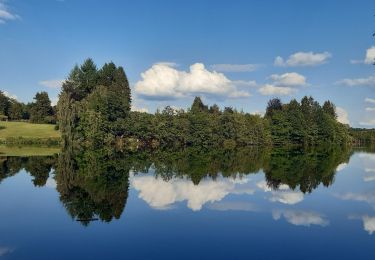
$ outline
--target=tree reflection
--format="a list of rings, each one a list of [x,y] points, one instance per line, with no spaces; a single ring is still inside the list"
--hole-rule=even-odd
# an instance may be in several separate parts
[[[56,156],[32,156],[30,157],[4,157],[0,158],[0,182],[6,178],[15,175],[23,169],[25,169],[30,175],[34,177],[33,182],[34,186],[40,187],[45,185],[49,177],[50,173],[54,167],[56,160]]]
[[[267,183],[270,188],[277,189],[282,184],[286,184],[293,190],[298,187],[304,193],[311,192],[318,187],[321,183],[327,187],[333,184],[337,166],[342,163],[348,162],[351,154],[350,149],[343,147],[316,147],[310,150],[292,149],[286,149],[278,148],[272,150],[269,160],[264,166],[264,170]]]
[[[277,189],[283,184],[287,185],[293,190],[298,189],[304,193],[311,192],[321,184],[328,186],[333,185],[336,169],[338,165],[349,160],[352,150],[333,147],[316,147],[310,150],[279,148],[259,147],[255,146],[231,150],[221,149],[204,150],[196,148],[188,148],[180,150],[148,150],[132,152],[119,152],[106,148],[94,150],[82,150],[66,146],[58,156],[36,157],[6,157],[0,158],[0,182],[24,169],[33,177],[33,185],[40,187],[45,185],[51,172],[55,173],[56,188],[60,195],[60,200],[71,217],[86,226],[93,220],[108,222],[121,217],[127,201],[129,185],[129,176],[132,172],[136,175],[153,172],[155,177],[165,182],[178,179],[190,179],[194,185],[199,185],[204,178],[207,185],[207,179],[215,180],[219,177],[241,178],[243,176],[264,171],[267,185],[273,189]]]
[[[98,219],[109,223],[113,218],[119,219],[124,209],[128,197],[129,177],[129,171],[131,166],[127,160],[123,160],[123,157],[115,153],[102,150],[90,151],[84,151],[74,155],[72,150],[67,149],[59,156],[56,171],[56,175],[57,189],[60,194],[60,199],[67,210],[71,217],[79,221],[84,225],[88,225],[92,221]]]

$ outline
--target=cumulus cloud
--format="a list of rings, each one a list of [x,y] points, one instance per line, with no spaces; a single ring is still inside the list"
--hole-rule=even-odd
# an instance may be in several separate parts
[[[282,66],[286,67],[299,66],[313,66],[320,65],[326,63],[328,59],[332,57],[332,55],[328,52],[319,53],[309,52],[298,52],[289,56],[289,57],[285,62],[284,60],[281,56],[277,56],[275,59],[274,64],[276,66]]]
[[[341,107],[336,107],[337,120],[341,123],[344,124],[350,124],[348,112],[343,108]]]
[[[139,197],[148,203],[152,208],[163,209],[170,208],[175,202],[187,201],[187,206],[194,211],[200,210],[204,204],[211,202],[211,203],[219,201],[229,194],[252,194],[256,191],[244,185],[248,182],[242,179],[241,183],[237,183],[229,178],[219,178],[215,180],[209,179],[204,179],[196,186],[192,181],[186,178],[173,178],[167,182],[161,179],[148,175],[137,175],[131,177],[131,183],[135,190],[139,191]]]
[[[369,112],[375,111],[375,107],[366,107],[365,110]]]
[[[368,232],[369,235],[372,235],[375,231],[375,217],[370,216],[366,215],[364,215],[359,217],[357,216],[349,216],[349,219],[361,219],[363,223],[363,229]]]
[[[272,84],[266,84],[259,88],[258,91],[263,95],[289,95],[293,94],[297,91],[299,87],[305,86],[307,85],[306,80],[306,78],[302,75],[295,72],[290,72],[292,73],[277,74],[273,74],[268,78],[272,80]]]
[[[272,74],[270,77],[270,79],[272,79],[275,85],[280,86],[302,86],[306,85],[306,79],[303,75],[293,72],[289,73],[287,73],[279,75],[280,74]]]
[[[375,104],[375,99],[373,98],[365,98],[365,102],[373,104]]]
[[[212,66],[211,64],[211,68],[216,71],[227,72],[250,72],[254,71],[259,68],[260,65],[256,64],[213,64]]]
[[[374,87],[375,85],[375,76],[370,76],[366,78],[356,78],[352,79],[348,78],[337,81],[336,84],[342,85],[354,87],[352,86],[365,86]]]
[[[365,54],[365,58],[360,60],[351,60],[350,62],[353,64],[372,64],[370,65],[374,64],[375,60],[375,46],[373,46],[367,49]]]
[[[48,88],[55,89],[57,89],[61,88],[62,84],[63,84],[64,80],[58,79],[53,79],[49,80],[44,80],[39,82],[39,84]]]
[[[147,99],[171,99],[202,94],[211,97],[231,98],[248,97],[251,95],[246,91],[237,90],[235,82],[227,78],[224,74],[214,71],[210,71],[205,68],[204,64],[198,63],[191,65],[189,71],[185,71],[177,70],[173,64],[163,63],[157,63],[141,74],[142,79],[135,84],[135,92],[140,96]]]
[[[265,180],[261,181],[256,184],[258,188],[259,188],[265,192],[269,192],[271,195],[268,199],[273,202],[278,202],[291,205],[296,204],[300,202],[304,199],[303,193],[298,191],[294,191],[289,188],[288,185],[282,184],[284,185],[280,185],[278,190],[272,190],[267,184]]]
[[[8,7],[3,3],[5,2],[0,0],[0,24],[3,24],[7,22],[8,21],[16,20],[20,18],[20,16],[16,14],[11,12]]]
[[[326,226],[330,223],[329,222],[324,216],[318,213],[309,211],[295,210],[274,210],[272,213],[274,220],[278,220],[283,216],[287,222],[288,222],[294,225],[301,226],[308,226],[313,225]]]

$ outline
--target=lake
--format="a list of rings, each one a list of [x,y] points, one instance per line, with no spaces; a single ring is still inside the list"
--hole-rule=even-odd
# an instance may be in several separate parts
[[[181,151],[145,151],[122,153],[107,151],[66,151],[54,156],[8,157],[0,157],[0,255],[1,259],[375,259],[375,153],[368,149],[356,150],[337,148],[326,148],[304,151],[297,149],[271,149],[254,147],[235,150],[217,150],[207,151],[192,148]]]

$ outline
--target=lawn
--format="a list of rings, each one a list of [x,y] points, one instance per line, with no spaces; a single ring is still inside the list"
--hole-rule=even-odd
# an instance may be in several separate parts
[[[25,122],[12,122],[0,121],[0,126],[5,126],[5,129],[0,129],[0,139],[4,140],[7,138],[16,138],[20,137],[25,138],[45,139],[52,138],[59,138],[61,133],[53,128],[56,126],[49,124],[33,124]]]

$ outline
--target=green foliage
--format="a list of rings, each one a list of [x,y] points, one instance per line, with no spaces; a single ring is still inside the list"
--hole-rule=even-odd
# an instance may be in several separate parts
[[[70,143],[74,142],[93,147],[114,143],[117,137],[124,135],[126,131],[124,127],[126,120],[129,116],[131,101],[129,84],[125,73],[122,67],[118,67],[112,62],[104,65],[99,71],[91,59],[87,59],[81,66],[75,66],[71,72],[68,78],[63,84],[62,90],[57,107],[57,114],[60,130],[65,143]]]
[[[31,104],[30,115],[30,121],[33,123],[55,123],[55,120],[53,116],[53,111],[49,97],[47,92],[37,92],[34,98],[35,102]]]
[[[273,144],[280,145],[292,144],[303,145],[317,145],[323,143],[327,143],[343,145],[351,143],[351,138],[349,134],[348,127],[340,123],[336,119],[335,105],[329,101],[326,101],[322,107],[311,97],[304,97],[300,103],[295,100],[290,101],[290,103],[282,105],[278,100],[271,100],[268,105],[266,118],[269,120]]]

